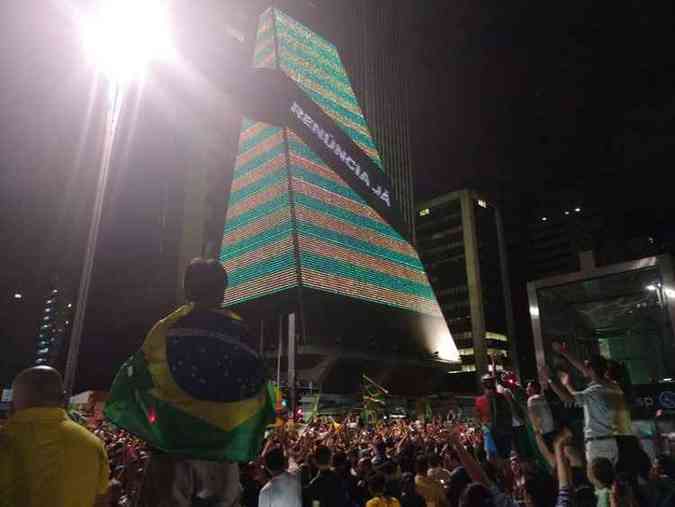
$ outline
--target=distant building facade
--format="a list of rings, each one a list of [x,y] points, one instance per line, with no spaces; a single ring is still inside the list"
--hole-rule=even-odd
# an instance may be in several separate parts
[[[532,214],[520,246],[526,268],[525,273],[526,280],[535,280],[550,276],[576,272],[581,269],[579,252],[593,250],[596,263],[600,266],[660,254],[659,242],[655,238],[643,233],[635,234],[625,229],[625,222],[622,214],[601,209],[588,204],[579,192],[553,192],[538,196],[532,207]]]
[[[57,287],[51,287],[45,300],[44,310],[40,321],[40,325],[36,342],[35,353],[33,365],[61,366],[65,349],[65,343],[70,331],[73,312],[73,305],[61,289]]]
[[[471,190],[462,190],[443,195],[418,205],[416,224],[417,247],[444,316],[457,345],[462,362],[452,374],[451,386],[460,389],[462,385],[473,387],[477,379],[489,370],[494,355],[497,370],[505,367],[518,369],[513,332],[513,322],[509,282],[503,233],[499,210],[491,203]]]

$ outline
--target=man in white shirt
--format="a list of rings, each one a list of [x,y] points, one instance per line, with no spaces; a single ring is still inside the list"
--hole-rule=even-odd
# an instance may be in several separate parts
[[[535,381],[530,381],[526,387],[526,391],[528,398],[527,404],[529,417],[536,432],[542,435],[543,438],[550,450],[553,450],[553,441],[555,434],[555,425],[550,406],[546,398],[542,393],[540,384]]]
[[[286,462],[282,448],[274,448],[267,453],[265,457],[265,465],[272,478],[269,481],[261,490],[259,494],[259,507],[302,507],[302,491],[299,477],[290,473],[286,469]]]
[[[593,354],[588,361],[582,363],[558,344],[554,344],[554,350],[564,356],[591,381],[583,391],[575,391],[572,385],[569,373],[563,372],[560,377],[564,390],[551,381],[551,386],[563,401],[572,401],[578,406],[583,408],[584,418],[584,436],[587,462],[592,463],[595,458],[606,458],[616,465],[618,458],[618,449],[616,437],[632,435],[631,418],[622,391],[618,385],[605,379],[605,374],[607,367],[607,360],[598,354]]]

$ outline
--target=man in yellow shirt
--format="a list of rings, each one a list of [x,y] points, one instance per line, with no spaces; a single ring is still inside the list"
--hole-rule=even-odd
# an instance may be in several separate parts
[[[14,412],[0,433],[0,507],[91,507],[95,505],[106,505],[109,476],[108,459],[102,442],[87,430],[69,419],[64,409],[64,395],[61,375],[54,369],[43,365],[22,371],[16,378],[13,385],[13,406]]]

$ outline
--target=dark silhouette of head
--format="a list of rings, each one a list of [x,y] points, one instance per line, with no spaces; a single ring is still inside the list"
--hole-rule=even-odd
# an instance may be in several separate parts
[[[450,507],[457,507],[463,492],[468,485],[471,484],[471,479],[462,465],[453,470],[448,483],[447,496],[450,503]]]
[[[330,468],[331,463],[332,453],[330,449],[326,446],[318,446],[315,452],[315,458],[316,464],[319,469],[326,469]]]
[[[402,474],[401,479],[401,491],[403,495],[412,496],[416,495],[415,483],[413,473],[407,472]]]
[[[417,457],[415,470],[417,475],[426,476],[428,472],[428,461],[426,457],[427,456],[421,455]]]
[[[591,370],[592,378],[595,380],[603,379],[607,371],[607,361],[604,357],[599,354],[592,354],[586,363],[587,367]]]
[[[216,307],[222,304],[224,293],[227,286],[228,279],[226,271],[218,261],[213,259],[194,258],[186,268],[184,279],[184,284],[185,294],[187,301],[205,307]]]
[[[347,473],[349,468],[349,462],[347,456],[344,452],[337,452],[333,455],[332,460],[333,468],[340,473]]]
[[[524,488],[525,492],[525,502],[526,506],[539,507],[551,507],[555,504],[556,494],[555,483],[551,481],[549,477],[542,474],[535,474],[529,473],[525,478]]]
[[[17,375],[13,383],[13,404],[14,410],[22,410],[30,408],[45,407],[65,407],[65,398],[63,380],[60,373],[53,368],[46,366],[36,366],[24,370]]]
[[[532,396],[536,395],[541,394],[541,386],[538,382],[533,380],[533,381],[528,382],[526,389],[526,393],[528,396]]]
[[[374,473],[368,480],[368,487],[370,492],[373,497],[382,496],[384,495],[386,481],[384,475],[380,473]]]
[[[268,470],[273,474],[277,474],[283,472],[285,469],[285,457],[282,449],[277,447],[270,450],[265,456],[265,465]]]

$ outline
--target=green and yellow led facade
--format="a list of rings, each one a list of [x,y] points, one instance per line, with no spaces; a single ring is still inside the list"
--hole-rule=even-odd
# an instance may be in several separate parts
[[[226,304],[235,305],[297,287],[306,288],[390,306],[442,319],[442,314],[417,253],[412,245],[377,213],[292,130],[245,119],[241,130],[238,153],[230,195],[220,259],[229,273],[229,287],[226,293]],[[294,81],[354,142],[382,170],[382,163],[335,46],[278,10],[269,8],[260,18],[254,61],[256,67],[278,68]]]

